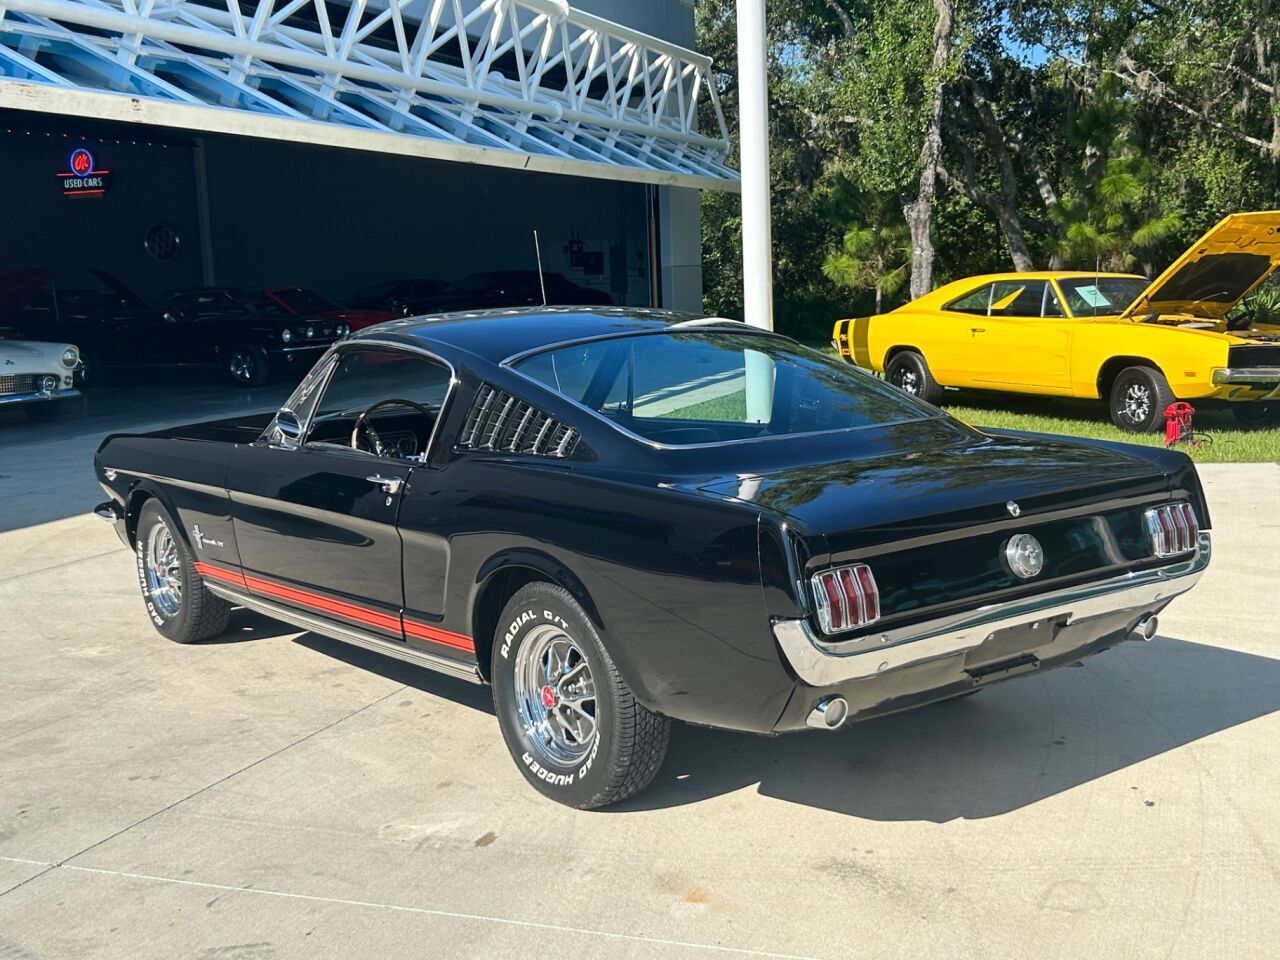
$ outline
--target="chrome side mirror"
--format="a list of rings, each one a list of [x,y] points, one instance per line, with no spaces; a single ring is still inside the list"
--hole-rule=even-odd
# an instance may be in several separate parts
[[[275,427],[283,445],[289,448],[297,448],[302,441],[303,428],[297,416],[292,410],[282,409],[277,414],[275,420]]]

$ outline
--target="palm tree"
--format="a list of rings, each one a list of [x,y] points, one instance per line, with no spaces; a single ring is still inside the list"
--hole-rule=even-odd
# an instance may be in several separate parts
[[[1129,105],[1114,88],[1116,82],[1103,80],[1092,103],[1071,120],[1067,137],[1080,149],[1083,160],[1069,190],[1052,212],[1060,233],[1055,256],[1066,266],[1131,271],[1140,263],[1148,274],[1159,247],[1182,227],[1182,212],[1159,196],[1159,169],[1132,140]]]
[[[882,312],[883,297],[896,295],[907,283],[910,273],[910,236],[906,223],[896,223],[882,226],[856,225],[845,233],[839,251],[828,254],[823,264],[823,273],[839,286],[856,289],[874,288],[876,314]]]

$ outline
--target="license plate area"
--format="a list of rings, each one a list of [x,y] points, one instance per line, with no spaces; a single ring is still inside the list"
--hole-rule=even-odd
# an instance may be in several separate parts
[[[989,668],[1021,659],[1054,642],[1058,633],[1066,624],[1069,614],[1057,616],[991,632],[982,643],[968,651],[965,660],[965,670],[976,676],[990,672]]]

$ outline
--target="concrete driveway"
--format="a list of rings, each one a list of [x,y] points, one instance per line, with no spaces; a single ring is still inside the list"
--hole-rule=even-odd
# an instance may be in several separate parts
[[[1216,561],[1198,589],[1161,616],[1162,635],[1149,644],[1129,644],[1085,664],[987,690],[977,697],[855,727],[849,733],[768,739],[678,727],[669,759],[649,792],[616,810],[582,814],[546,802],[526,786],[502,747],[487,692],[242,613],[225,640],[186,648],[163,640],[144,618],[129,555],[105,523],[83,513],[97,501],[88,459],[101,431],[69,424],[52,434],[21,428],[0,435],[0,958],[150,958],[623,957],[959,957],[1114,958],[1275,957],[1280,940],[1280,600],[1276,577],[1280,465],[1206,467],[1214,524]]]

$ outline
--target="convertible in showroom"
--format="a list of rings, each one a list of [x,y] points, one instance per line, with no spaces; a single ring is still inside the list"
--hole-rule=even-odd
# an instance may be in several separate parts
[[[882,381],[776,334],[726,320],[620,308],[537,308],[398,320],[367,329],[332,347],[277,413],[106,438],[95,457],[95,474],[110,498],[97,508],[134,552],[145,611],[161,634],[182,644],[217,637],[234,605],[469,681],[492,684],[499,729],[520,771],[544,795],[579,808],[599,807],[627,798],[651,782],[664,758],[671,719],[762,734],[824,728],[968,694],[999,681],[1075,662],[1127,640],[1154,636],[1158,612],[1197,581],[1210,560],[1209,518],[1194,466],[1182,453],[1113,443],[976,431]]]
[[[0,335],[0,408],[20,407],[32,422],[43,423],[54,421],[62,410],[60,401],[79,396],[79,391],[74,388],[74,375],[79,365],[79,351],[72,344],[24,341]]]
[[[838,352],[853,363],[880,373],[899,388],[936,404],[946,386],[1105,400],[1115,426],[1133,433],[1162,429],[1165,409],[1176,400],[1227,401],[1239,420],[1251,425],[1275,418],[1280,397],[1280,326],[1252,322],[1247,310],[1232,310],[1280,265],[1280,210],[1228,215],[1151,282],[1134,275],[1088,272],[1011,273],[973,277],[951,283],[884,315],[837,321],[832,335]]]

